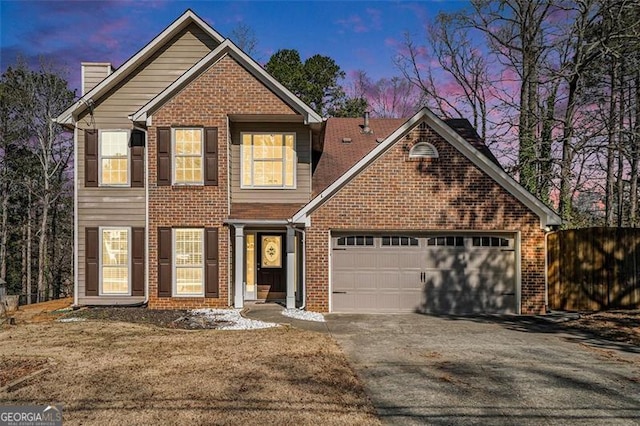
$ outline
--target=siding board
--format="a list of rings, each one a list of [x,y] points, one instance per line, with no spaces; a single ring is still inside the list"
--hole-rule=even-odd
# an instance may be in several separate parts
[[[136,70],[96,103],[92,117],[85,113],[78,118],[79,129],[132,129],[132,122],[127,118],[169,85],[193,65],[217,46],[217,42],[211,38],[195,24],[191,24],[161,48]],[[78,201],[78,271],[79,305],[126,304],[143,302],[144,297],[85,297],[85,227],[112,226],[145,227],[145,188],[86,188],[84,184],[84,132],[80,130],[76,144],[78,159],[77,169]],[[98,78],[97,73],[92,71],[84,77]]]

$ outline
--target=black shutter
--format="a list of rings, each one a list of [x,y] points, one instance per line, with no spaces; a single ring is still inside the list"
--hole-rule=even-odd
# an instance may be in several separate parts
[[[84,134],[85,140],[85,154],[84,152],[85,160],[85,187],[98,187],[98,130],[85,130]]]
[[[157,186],[171,186],[171,129],[167,127],[159,127],[157,131]]]
[[[132,245],[131,249],[132,257],[131,267],[132,287],[131,296],[144,296],[145,284],[145,227],[134,227],[132,230]]]
[[[218,184],[218,130],[216,127],[204,128],[205,135],[205,139],[204,161],[205,167],[204,174],[205,172],[204,185],[217,186]]]
[[[217,298],[219,296],[218,277],[218,228],[205,228],[205,297],[213,297]]]
[[[171,297],[172,290],[172,232],[171,228],[158,228],[158,297]]]
[[[98,296],[99,274],[99,229],[96,227],[87,227],[85,230],[85,296]]]
[[[131,160],[130,170],[131,176],[131,187],[144,187],[144,181],[145,177],[144,170],[144,157],[145,133],[139,130],[133,130],[130,138]]]

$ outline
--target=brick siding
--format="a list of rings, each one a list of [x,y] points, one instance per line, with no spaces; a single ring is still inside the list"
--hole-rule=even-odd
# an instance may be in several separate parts
[[[153,309],[189,309],[205,307],[228,307],[229,288],[228,284],[230,232],[223,222],[229,215],[228,180],[228,139],[227,116],[231,114],[296,114],[293,110],[233,59],[226,55],[197,78],[153,114],[153,125],[148,128],[149,209],[149,307]],[[219,298],[187,297],[158,298],[158,227],[184,227],[217,227],[219,231]],[[156,136],[157,127],[200,126],[218,128],[218,186],[157,186],[157,151]]]
[[[311,225],[306,232],[306,264],[307,310],[327,312],[329,308],[329,256],[330,232],[342,230],[380,230],[415,231],[433,230],[494,231],[521,231],[521,309],[523,314],[544,314],[545,270],[544,232],[540,228],[539,218],[525,206],[431,129],[419,130],[415,128],[408,138],[403,138],[357,176],[311,215]],[[420,135],[437,148],[440,158],[418,161],[408,159],[408,152]]]

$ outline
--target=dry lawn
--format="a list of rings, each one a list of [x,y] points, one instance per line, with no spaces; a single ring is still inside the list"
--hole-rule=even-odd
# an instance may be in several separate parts
[[[607,340],[632,344],[636,346],[640,346],[640,310],[616,310],[612,311],[607,311],[582,314],[579,319],[573,320],[562,324],[563,326],[588,332],[600,338]]]
[[[49,360],[47,372],[35,376],[11,391],[0,391],[0,404],[63,403],[65,424],[196,424],[380,424],[359,382],[336,343],[326,335],[286,327],[249,331],[224,331],[212,330],[190,331],[165,329],[150,325],[96,320],[70,323],[44,322],[3,326],[0,331],[0,359],[39,358]]]

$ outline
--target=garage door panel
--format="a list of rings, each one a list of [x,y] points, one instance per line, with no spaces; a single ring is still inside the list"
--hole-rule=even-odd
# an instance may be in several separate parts
[[[467,283],[466,287],[471,290],[475,291],[482,290],[488,292],[492,292],[496,295],[499,295],[504,292],[515,293],[515,290],[512,279],[507,279],[504,274],[498,273],[473,273],[467,275],[466,282]]]
[[[476,269],[491,267],[498,269],[505,269],[512,268],[515,264],[515,251],[503,251],[499,249],[476,249],[478,250],[473,250],[468,253],[468,267]]]
[[[450,249],[437,247],[439,248],[431,248],[427,249],[426,256],[424,262],[424,266],[429,269],[456,269],[465,268],[468,262],[467,253],[460,249]]]
[[[453,290],[458,289],[462,289],[462,283],[465,279],[465,275],[464,271],[450,270],[432,270],[426,271],[425,288],[427,292],[432,291],[447,291],[447,289]]]
[[[332,312],[421,312],[445,314],[463,314],[485,312],[514,312],[516,305],[515,251],[510,249],[513,245],[512,239],[509,247],[471,247],[471,236],[464,236],[465,245],[449,246],[428,246],[424,237],[419,246],[382,246],[380,237],[374,237],[376,244],[365,247],[350,247],[333,251],[332,266]]]
[[[506,313],[514,313],[515,300],[515,296],[496,296],[494,291],[487,291],[481,288],[476,290],[453,291],[449,290],[440,292],[434,291],[425,293],[425,301],[422,307],[421,311],[427,313],[449,314],[454,315],[462,314],[495,312]]]
[[[353,290],[356,288],[356,284],[359,280],[359,276],[357,271],[335,271],[333,279],[334,289],[340,291],[349,290]]]

